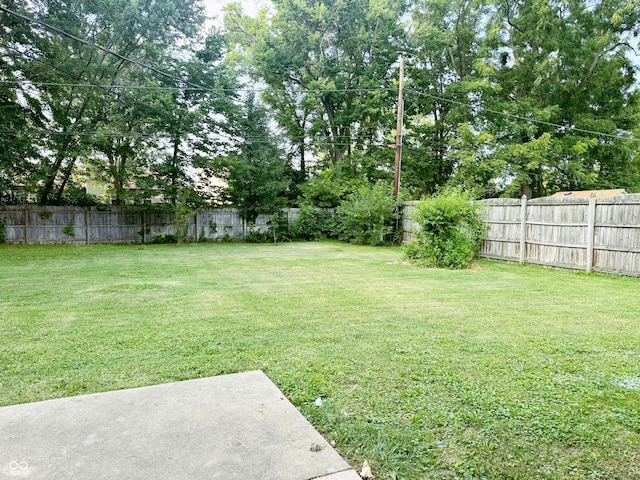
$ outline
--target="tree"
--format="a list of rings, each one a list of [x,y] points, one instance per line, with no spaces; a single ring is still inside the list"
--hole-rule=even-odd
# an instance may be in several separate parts
[[[473,123],[476,132],[489,132],[496,139],[494,156],[502,160],[503,170],[495,172],[494,178],[510,179],[505,186],[505,194],[519,196],[524,192],[539,196],[561,189],[577,189],[619,186],[621,181],[632,189],[639,179],[630,177],[628,167],[636,160],[622,137],[633,129],[636,98],[634,68],[626,54],[632,48],[628,41],[629,34],[640,26],[640,8],[637,4],[612,0],[605,0],[595,3],[578,0],[555,3],[539,0],[524,2],[509,2],[498,0],[488,26],[482,61],[490,87],[479,92],[481,107]]]
[[[46,123],[48,129],[59,133],[48,135],[44,147],[51,155],[40,155],[40,203],[61,202],[67,188],[73,181],[73,174],[79,159],[89,157],[95,145],[90,139],[91,132],[111,129],[108,120],[102,113],[116,110],[123,101],[133,105],[137,102],[117,89],[116,85],[136,84],[148,72],[142,72],[140,67],[124,60],[123,57],[144,56],[148,63],[162,64],[161,59],[169,57],[172,49],[196,35],[204,19],[197,1],[179,2],[172,0],[160,0],[155,2],[114,0],[89,3],[52,1],[44,3],[34,2],[28,14],[86,41],[113,51],[119,56],[113,55],[90,45],[56,33],[45,35],[46,27],[34,24],[29,27],[32,39],[29,48],[23,49],[14,69],[23,81],[46,79],[46,83],[38,85],[38,95],[51,114]],[[117,122],[112,126],[124,126],[124,122]]]
[[[235,134],[237,138],[235,151],[218,157],[211,171],[226,181],[228,186],[226,193],[228,200],[240,210],[240,214],[247,224],[254,224],[259,214],[273,214],[285,206],[285,194],[290,182],[286,175],[287,167],[286,161],[272,139],[265,110],[257,102],[254,96],[250,93],[239,116],[235,120],[236,129]]]
[[[140,169],[141,161],[141,154],[146,148],[144,135],[145,129],[144,116],[139,105],[124,102],[113,104],[105,104],[102,116],[105,126],[107,125],[116,132],[128,132],[130,136],[118,135],[98,134],[91,138],[89,147],[91,151],[83,161],[89,170],[90,176],[109,186],[108,190],[114,204],[121,206],[132,200],[128,186],[132,184],[139,185],[141,176],[145,173]]]
[[[236,129],[230,123],[230,118],[237,118],[239,109],[235,102],[237,85],[224,61],[224,36],[214,30],[207,36],[204,48],[199,49],[191,48],[182,55],[183,59],[173,59],[164,66],[166,70],[189,79],[190,84],[207,86],[203,89],[193,88],[168,91],[154,97],[152,103],[155,113],[153,123],[157,138],[157,160],[150,162],[149,167],[153,175],[155,187],[164,192],[166,198],[175,203],[178,187],[198,189],[197,181],[192,174],[196,170],[208,169],[212,157],[219,155],[223,142],[222,137],[227,138]]]
[[[403,161],[403,185],[414,198],[433,193],[449,182],[459,164],[452,152],[452,143],[456,141],[459,125],[472,119],[472,108],[467,106],[469,94],[476,91],[483,83],[482,72],[478,70],[477,60],[481,47],[488,8],[484,0],[421,0],[415,5],[411,13],[411,24],[413,31],[409,45],[409,55],[407,61],[407,106],[408,123],[405,139],[406,146]]]
[[[23,201],[20,190],[28,192],[35,190],[38,177],[38,164],[34,161],[38,156],[39,141],[28,134],[31,130],[43,128],[43,118],[42,105],[35,89],[16,83],[17,79],[14,73],[17,64],[22,57],[22,52],[28,49],[33,39],[33,33],[28,25],[3,10],[0,14],[0,84],[0,164],[0,203]],[[14,1],[5,2],[8,9],[20,10],[18,3]]]
[[[407,62],[406,108],[402,186],[413,198],[432,193],[447,184],[459,185],[479,196],[545,194],[558,190],[621,186],[640,191],[640,157],[631,134],[638,131],[639,116],[635,66],[629,59],[640,27],[640,4],[621,0],[566,0],[550,3],[546,0],[416,0],[412,2],[384,0],[277,0],[254,19],[243,14],[238,3],[225,10],[225,31],[202,38],[203,10],[198,0],[108,0],[100,2],[41,0],[26,3],[10,0],[4,7],[38,19],[87,41],[71,38],[3,11],[0,41],[0,129],[0,194],[5,202],[17,185],[38,190],[40,203],[74,202],[80,165],[110,184],[117,203],[129,201],[126,186],[133,182],[148,195],[158,193],[175,202],[178,189],[199,190],[194,172],[207,172],[221,163],[214,158],[283,157],[259,153],[255,140],[278,131],[278,145],[286,154],[284,177],[300,183],[311,174],[317,177],[309,187],[284,189],[291,200],[304,190],[325,204],[343,200],[365,183],[386,182],[392,176],[393,150],[388,148],[395,124],[398,52],[405,51]],[[248,78],[265,87],[253,109],[268,108],[270,119],[255,132],[242,123],[250,112],[237,104],[235,78]],[[249,174],[231,160],[227,163],[238,179]],[[136,58],[152,68],[126,61],[123,56]],[[117,52],[113,55],[91,44]]]
[[[346,2],[342,0],[305,1],[275,0],[274,5],[276,12],[271,18],[264,12],[255,19],[243,16],[238,5],[226,9],[225,25],[236,45],[241,46],[247,54],[250,73],[273,90],[262,98],[276,113],[275,118],[289,137],[289,142],[297,147],[301,166],[306,164],[305,156],[311,144],[315,156],[326,160],[326,164],[337,164],[356,151],[367,152],[380,149],[384,141],[384,135],[394,123],[393,66],[397,59],[404,32],[398,21],[405,8],[404,2],[357,0]]]

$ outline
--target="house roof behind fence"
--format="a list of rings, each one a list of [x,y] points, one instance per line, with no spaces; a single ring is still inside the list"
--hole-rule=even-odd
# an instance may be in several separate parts
[[[589,197],[593,194],[595,194],[596,198],[606,198],[625,194],[627,193],[625,189],[608,189],[606,190],[596,190],[574,191],[570,191],[558,192],[552,195],[552,197]]]

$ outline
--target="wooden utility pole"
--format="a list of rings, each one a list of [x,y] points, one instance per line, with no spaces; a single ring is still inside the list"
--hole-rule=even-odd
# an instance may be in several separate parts
[[[393,187],[393,199],[397,200],[400,188],[400,178],[402,154],[402,135],[403,123],[404,105],[403,94],[404,72],[404,61],[403,56],[401,53],[400,56],[399,85],[397,116],[397,128],[395,150],[394,184]]]

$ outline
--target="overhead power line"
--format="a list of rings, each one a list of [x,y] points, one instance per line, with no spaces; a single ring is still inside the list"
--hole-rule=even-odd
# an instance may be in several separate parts
[[[47,67],[55,70],[61,72],[64,76],[72,78],[79,81],[83,80],[81,77],[60,67],[44,61],[40,58],[27,56],[29,60],[37,62]],[[128,95],[120,93],[120,99],[127,101],[129,104],[141,106],[161,116],[165,114],[157,108],[147,103],[144,103]],[[71,131],[66,133],[50,129],[48,130],[40,130],[41,134],[73,135],[76,131]],[[104,90],[108,93],[115,93],[111,90],[110,90],[108,85],[101,85],[90,83],[86,83],[84,84]],[[13,47],[9,46],[6,47],[18,53],[25,54]],[[91,135],[95,132],[87,132]],[[38,133],[33,133],[34,135],[38,135]],[[78,133],[78,135],[82,135],[82,133]],[[123,134],[122,136],[127,136]]]
[[[97,131],[61,131],[45,129],[33,130],[22,130],[0,129],[0,134],[15,135],[40,136],[79,136],[94,137],[98,136],[115,137],[139,138],[140,137],[152,137],[160,133],[148,133],[150,134],[131,132],[119,132]],[[188,134],[188,132],[180,132],[179,135]]]
[[[235,91],[240,92],[291,93],[287,90],[283,89],[221,89],[202,86],[159,69],[146,63],[127,57],[109,49],[96,44],[88,40],[69,33],[51,24],[38,19],[21,14],[0,5],[0,10],[17,17],[25,21],[39,25],[63,36],[116,57],[121,60],[138,66],[144,69],[152,71],[160,75],[171,79],[179,83],[191,86],[191,90],[195,90],[211,92],[231,92]],[[342,92],[370,92],[395,91],[395,88],[389,88],[382,87],[367,89],[363,88],[341,89],[305,89],[303,93]],[[96,86],[85,84],[77,84],[78,87],[94,87]],[[123,86],[104,86],[110,88],[132,88]],[[157,88],[155,87],[140,86],[136,88],[149,89]],[[166,87],[157,87],[159,90]],[[175,87],[175,88],[184,90],[184,88]]]
[[[422,96],[424,96],[445,102],[470,108],[474,108],[501,116],[525,121],[530,123],[534,123],[549,126],[567,131],[572,131],[605,137],[620,140],[625,140],[640,141],[640,139],[632,136],[624,136],[595,131],[581,128],[569,124],[569,126],[532,118],[528,118],[523,116],[495,110],[482,106],[474,105],[464,102],[445,98],[440,96],[414,90],[410,92]]]
[[[165,132],[146,133],[126,132],[92,131],[62,131],[43,129],[26,130],[0,129],[0,134],[13,135],[42,136],[60,136],[101,137],[126,138],[148,138],[156,136],[160,136],[167,137],[173,135],[190,135],[194,133],[186,131],[169,133]],[[376,142],[372,143],[360,141],[348,142],[333,142],[325,138],[321,138],[314,141],[313,137],[307,146],[342,147],[362,147],[364,146],[384,149],[388,149],[390,145]],[[265,136],[257,137],[234,137],[225,133],[215,132],[211,132],[211,135],[220,137],[225,140],[240,140],[249,141],[253,143],[270,143],[274,142],[274,138]]]
[[[0,5],[0,10],[28,22],[38,25],[70,39],[113,56],[121,60],[151,71],[181,84],[190,86],[189,90],[212,92],[227,92],[231,91],[242,92],[254,92],[287,93],[287,90],[269,89],[241,89],[237,90],[229,89],[215,89],[196,84],[150,65],[128,57],[67,32],[51,24],[35,18],[27,16]],[[623,136],[576,127],[575,125],[564,125],[500,111],[481,106],[475,106],[467,103],[411,89],[411,93],[470,108],[474,108],[505,117],[548,126],[563,130],[584,133],[619,140],[625,140],[640,141],[637,137],[630,136]],[[125,86],[99,85],[89,84],[58,84],[51,82],[37,82],[41,85],[51,85],[114,89],[168,89],[185,90],[185,87]],[[378,88],[374,89],[329,89],[303,90],[304,93],[343,92],[368,92],[395,91],[395,88]],[[36,82],[23,81],[29,83],[36,85]]]
[[[44,86],[74,87],[79,88],[98,88],[120,90],[124,90],[128,89],[135,90],[181,91],[203,91],[203,88],[194,88],[163,86],[141,85],[113,85],[85,83],[45,82],[39,82],[27,80],[0,80],[0,84]],[[205,91],[215,93],[292,93],[288,90],[282,89],[260,88],[240,88],[236,89],[226,88],[206,88]],[[379,88],[321,89],[306,89],[300,93],[334,93],[360,92],[367,93],[376,92],[397,91],[397,88],[387,88],[381,87]]]
[[[526,117],[506,112],[502,112],[481,106],[474,105],[415,90],[411,90],[407,92],[436,99],[444,102],[481,110],[501,116],[554,127],[554,128],[607,137],[619,140],[625,140],[640,141],[637,137],[617,135],[585,129],[573,126],[568,126],[546,121]],[[203,87],[193,88],[163,86],[133,85],[112,85],[88,83],[42,82],[36,82],[28,80],[0,80],[0,84],[67,87],[84,88],[95,88],[107,90],[139,90],[162,91],[203,91]],[[206,92],[219,93],[288,93],[288,90],[267,89],[241,89],[205,88]],[[394,88],[363,89],[315,89],[305,90],[301,93],[342,92],[371,92],[398,91]]]
[[[122,90],[126,89],[135,90],[146,90],[169,91],[202,91],[202,89],[193,87],[188,88],[167,86],[126,85],[114,85],[87,83],[43,82],[41,82],[26,80],[0,80],[0,84],[21,85],[43,87],[64,87],[101,89],[116,90]],[[236,91],[231,89],[215,89],[221,91]]]
[[[0,4],[0,10],[26,21],[41,26],[58,34],[111,55],[121,60],[138,66],[144,69],[152,71],[157,74],[173,80],[180,83],[188,85],[197,89],[207,91],[207,88],[176,76],[152,66],[131,58],[122,55],[114,51],[96,44],[92,42],[69,33],[53,25],[35,18],[27,16],[9,9]]]

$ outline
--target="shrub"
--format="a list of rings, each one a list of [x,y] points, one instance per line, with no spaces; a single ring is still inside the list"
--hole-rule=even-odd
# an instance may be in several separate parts
[[[271,215],[266,223],[267,228],[257,227],[251,223],[248,227],[248,232],[244,238],[244,241],[250,243],[271,243],[286,242],[291,240],[291,234],[288,222],[288,216],[280,211]],[[231,241],[229,235],[225,233],[225,237],[221,241]]]
[[[477,256],[486,231],[486,225],[482,216],[481,205],[473,201],[470,194],[457,189],[450,189],[444,191],[439,195],[427,199],[417,205],[412,215],[413,219],[420,227],[415,234],[415,239],[406,246],[405,257],[410,260],[426,266],[458,269],[467,267]]]
[[[175,244],[179,243],[178,238],[175,234],[170,234],[162,233],[153,238],[154,239],[150,242],[153,244]]]
[[[290,229],[292,238],[303,240],[307,240],[316,241],[332,237],[333,236],[335,224],[332,211],[326,208],[320,208],[311,204],[303,204],[300,208],[298,215],[293,221]]]
[[[291,234],[288,217],[284,212],[278,211],[270,216],[270,218],[267,222],[268,229],[273,243],[291,241]]]
[[[2,218],[1,220],[0,218],[0,244],[4,244],[6,241],[6,219]]]
[[[63,200],[63,203],[69,205],[85,207],[89,207],[96,206],[101,204],[101,200],[96,196],[87,193],[86,188],[73,185],[70,185]]]
[[[223,227],[224,234],[221,240],[220,241],[222,242],[229,243],[233,241],[231,235],[233,231],[233,226],[231,225],[227,225]]]
[[[355,193],[349,195],[346,200],[341,203],[336,212],[338,237],[340,240],[355,243],[374,245],[381,245],[391,243],[393,239],[394,222],[397,218],[396,209],[396,203],[393,199],[388,188],[382,184],[361,186]]]
[[[271,236],[268,230],[259,229],[255,229],[253,225],[248,226],[249,231],[244,238],[244,241],[250,243],[267,243],[271,241]]]

